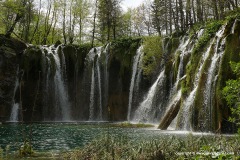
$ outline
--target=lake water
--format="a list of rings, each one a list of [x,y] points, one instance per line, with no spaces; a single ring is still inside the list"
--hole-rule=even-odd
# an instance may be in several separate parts
[[[4,149],[8,144],[11,151],[15,150],[20,147],[23,143],[24,137],[32,137],[32,139],[33,149],[37,151],[50,151],[54,152],[63,151],[79,148],[84,146],[89,143],[93,140],[104,135],[117,136],[123,136],[131,141],[135,142],[143,140],[149,140],[170,137],[168,136],[186,137],[191,132],[179,131],[163,131],[153,128],[125,128],[115,127],[110,124],[106,123],[69,123],[43,123],[39,124],[32,124],[32,126],[25,124],[24,125],[18,124],[6,124],[0,125],[0,147]],[[210,136],[215,134],[205,133],[192,133],[193,135],[198,136],[202,135],[206,136]],[[30,136],[31,132],[30,128],[32,128],[32,136]]]

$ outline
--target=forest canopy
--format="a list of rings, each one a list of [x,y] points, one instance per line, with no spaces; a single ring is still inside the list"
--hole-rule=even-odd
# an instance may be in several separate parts
[[[123,11],[122,0],[1,0],[0,3],[0,33],[9,37],[11,35],[19,38],[28,43],[37,44],[52,44],[59,40],[64,43],[74,43],[79,44],[87,42],[96,43],[105,43],[117,38],[138,36],[167,35],[176,32],[185,32],[195,24],[204,23],[210,20],[219,20],[224,18],[226,12],[236,9],[240,4],[240,0],[155,0],[149,1],[145,0],[141,5],[135,8],[129,8]]]

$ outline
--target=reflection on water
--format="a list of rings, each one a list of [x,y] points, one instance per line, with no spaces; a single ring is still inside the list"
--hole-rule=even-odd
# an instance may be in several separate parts
[[[96,124],[82,123],[43,123],[41,124],[32,124],[32,142],[34,150],[41,151],[60,151],[73,149],[77,148],[82,147],[90,142],[94,139],[99,137],[103,135],[109,134],[112,136],[123,136],[131,141],[135,142],[145,140],[150,140],[154,139],[165,138],[171,136],[185,137],[192,132],[172,131],[164,131],[158,130],[154,128],[147,129],[141,128],[125,128],[113,127],[109,124],[103,123]],[[24,138],[23,137],[30,138],[30,125],[10,124],[0,125],[0,147],[5,149],[7,145],[10,145],[10,149],[15,150],[21,146]],[[197,136],[210,136],[215,134],[203,133],[192,133],[192,135]]]

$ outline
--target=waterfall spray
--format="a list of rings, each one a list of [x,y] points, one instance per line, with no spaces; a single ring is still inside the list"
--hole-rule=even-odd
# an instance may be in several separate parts
[[[132,108],[133,92],[135,85],[135,83],[139,83],[139,78],[138,81],[135,80],[137,75],[139,74],[141,69],[139,68],[141,68],[140,65],[140,59],[142,58],[140,58],[143,53],[142,51],[143,47],[142,45],[137,51],[136,55],[134,57],[132,72],[131,85],[130,83],[129,98],[128,109],[127,120],[130,121]]]

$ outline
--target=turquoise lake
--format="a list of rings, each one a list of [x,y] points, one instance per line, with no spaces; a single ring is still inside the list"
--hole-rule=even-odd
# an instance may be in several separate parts
[[[13,151],[20,147],[23,143],[23,139],[30,139],[33,145],[33,149],[39,151],[50,151],[54,152],[65,151],[83,147],[89,143],[93,140],[105,135],[114,136],[118,137],[122,136],[135,143],[145,140],[150,140],[162,138],[166,138],[170,136],[187,137],[190,133],[195,136],[214,136],[214,134],[208,133],[193,133],[186,131],[162,131],[155,128],[125,128],[115,127],[110,124],[106,123],[49,123],[31,124],[33,125],[25,124],[12,124],[6,124],[0,125],[0,146],[3,150],[8,146],[12,152]]]

